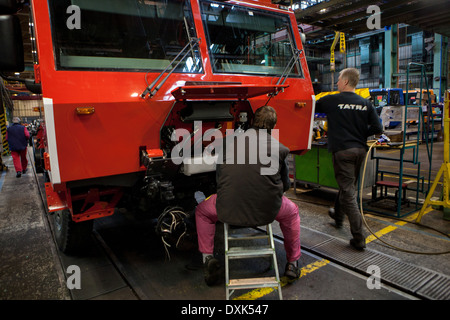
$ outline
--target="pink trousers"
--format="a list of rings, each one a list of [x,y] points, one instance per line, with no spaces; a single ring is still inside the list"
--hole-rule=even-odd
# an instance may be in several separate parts
[[[27,157],[27,149],[25,149],[21,151],[11,151],[13,162],[16,172],[21,172],[27,169],[28,161],[26,155]]]
[[[279,222],[284,239],[284,245],[288,262],[292,262],[297,260],[301,257],[300,240],[300,219],[298,207],[294,203],[284,196],[282,198],[282,205],[275,219],[275,220]],[[218,220],[216,208],[216,201],[217,195],[214,194],[199,204],[196,209],[195,214],[198,239],[199,251],[204,254],[213,254],[214,249],[215,225]]]

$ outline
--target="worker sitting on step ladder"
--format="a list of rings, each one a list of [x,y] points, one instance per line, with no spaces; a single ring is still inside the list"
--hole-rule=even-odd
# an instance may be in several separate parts
[[[213,255],[214,247],[215,223],[219,221],[235,226],[252,227],[270,224],[275,220],[279,222],[284,238],[284,245],[288,262],[285,268],[285,276],[290,280],[299,278],[300,272],[298,261],[301,255],[300,242],[300,220],[298,206],[282,194],[290,188],[287,159],[290,150],[272,136],[278,131],[272,130],[275,126],[277,119],[276,111],[271,106],[264,106],[256,110],[253,122],[253,127],[244,133],[236,134],[230,139],[226,138],[227,146],[223,148],[223,157],[219,155],[223,162],[217,164],[217,194],[212,195],[197,206],[195,213],[199,250],[203,256],[203,262],[206,284],[213,285],[219,278],[219,262]],[[270,150],[270,168],[261,156],[261,150],[265,151]],[[256,147],[246,142],[247,139],[256,143]],[[241,155],[245,155],[245,163],[242,164]],[[256,150],[254,154],[249,151]],[[231,150],[228,143],[232,144]]]

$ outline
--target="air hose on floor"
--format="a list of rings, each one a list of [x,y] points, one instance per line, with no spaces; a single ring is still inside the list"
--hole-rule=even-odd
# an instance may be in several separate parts
[[[359,191],[360,197],[360,211],[364,224],[370,233],[377,239],[385,245],[395,250],[413,254],[432,255],[437,255],[446,254],[450,253],[450,251],[438,252],[425,252],[408,250],[403,248],[398,247],[387,242],[383,240],[374,233],[369,226],[364,216],[363,209],[362,198],[364,182],[365,173],[367,165],[368,158],[371,151],[378,141],[375,141],[369,148],[367,152],[365,160],[362,174],[360,192]],[[412,223],[438,232],[444,235],[450,239],[450,236],[440,231],[425,225],[419,223],[397,218],[397,220],[403,221],[408,223]]]

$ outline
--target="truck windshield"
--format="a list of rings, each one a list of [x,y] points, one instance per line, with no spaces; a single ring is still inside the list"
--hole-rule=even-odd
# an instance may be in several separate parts
[[[52,31],[57,69],[121,70],[164,70],[172,59],[178,54],[191,38],[196,36],[189,0],[154,0],[150,1],[132,0],[49,0]],[[198,47],[193,47],[188,56],[177,67],[176,72],[198,73],[203,72]]]
[[[209,49],[213,71],[219,73],[236,73],[270,75],[281,75],[285,67],[291,59],[296,49],[289,16],[286,14],[250,8],[228,3],[201,0],[201,12]],[[296,63],[289,76],[302,77],[301,66]]]

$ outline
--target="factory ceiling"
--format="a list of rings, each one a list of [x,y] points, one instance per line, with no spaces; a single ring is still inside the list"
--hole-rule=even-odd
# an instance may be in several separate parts
[[[449,0],[348,0],[327,0],[303,9],[294,10],[298,22],[302,25],[310,26],[307,33],[308,39],[321,36],[332,31],[339,31],[347,34],[354,35],[371,31],[377,19],[380,23],[379,27],[384,28],[394,24],[406,24],[418,27],[423,30],[441,34],[445,36],[450,36],[450,11]]]

